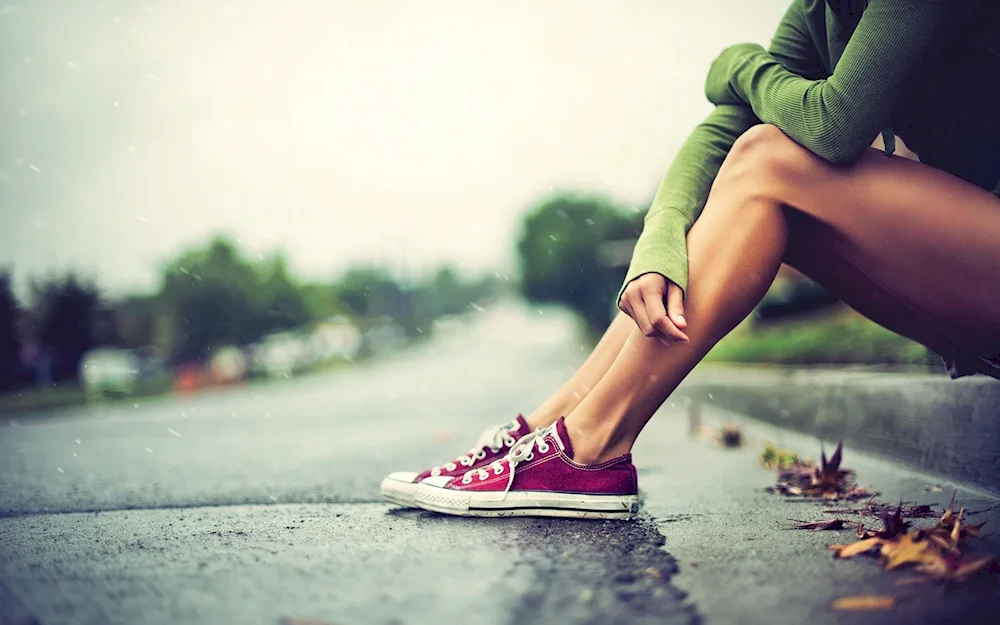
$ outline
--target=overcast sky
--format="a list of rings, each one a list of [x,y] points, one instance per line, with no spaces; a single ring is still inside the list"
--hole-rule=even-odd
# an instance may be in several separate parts
[[[682,140],[710,108],[701,91],[709,62],[729,43],[769,40],[787,0],[527,0],[521,1],[447,0],[151,0],[0,0],[0,266],[14,264],[18,277],[72,267],[91,273],[109,291],[152,288],[159,263],[182,247],[223,231],[240,238],[253,254],[283,248],[296,271],[308,278],[330,279],[355,260],[375,260],[412,273],[452,259],[468,270],[513,268],[514,242],[522,213],[552,189],[591,190],[643,209]]]

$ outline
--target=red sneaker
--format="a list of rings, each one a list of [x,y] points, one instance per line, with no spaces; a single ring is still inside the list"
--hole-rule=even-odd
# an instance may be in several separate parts
[[[461,475],[427,477],[419,483],[415,499],[416,505],[424,509],[458,516],[538,516],[609,519],[631,519],[638,510],[637,474],[629,453],[599,465],[588,466],[575,463],[572,459],[573,452],[562,418],[551,426],[523,437],[504,458],[487,465],[472,469]]]
[[[388,475],[381,483],[381,491],[384,498],[389,502],[408,507],[416,507],[413,500],[418,483],[429,477],[458,475],[491,463],[504,457],[520,438],[529,433],[530,429],[523,416],[519,415],[512,423],[487,428],[482,434],[476,444],[468,453],[440,466],[417,473],[413,472],[395,472]]]

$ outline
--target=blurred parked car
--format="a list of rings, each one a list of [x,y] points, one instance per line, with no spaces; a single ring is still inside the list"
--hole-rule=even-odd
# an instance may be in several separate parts
[[[362,334],[356,326],[348,322],[339,322],[332,321],[319,324],[313,331],[309,339],[309,347],[313,357],[318,362],[328,361],[336,358],[351,359],[355,357],[360,350],[362,342]]]
[[[80,365],[80,380],[88,399],[95,399],[110,396],[121,396],[133,394],[140,375],[141,362],[133,353],[127,350],[112,348],[98,348],[85,354]]]
[[[213,354],[208,364],[208,370],[212,384],[231,384],[243,381],[247,375],[248,365],[246,357],[240,347],[228,346],[219,349]]]
[[[363,337],[365,350],[371,355],[379,355],[399,350],[406,342],[406,332],[401,326],[389,319],[380,319],[365,331]]]
[[[253,358],[255,362],[255,369],[270,377],[289,377],[308,365],[309,356],[307,344],[299,337],[289,332],[273,334],[265,337],[253,346]]]

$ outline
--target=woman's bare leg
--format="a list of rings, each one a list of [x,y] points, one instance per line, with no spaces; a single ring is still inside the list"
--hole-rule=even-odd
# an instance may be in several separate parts
[[[951,348],[952,342],[939,328],[917,314],[894,295],[886,290],[828,245],[830,234],[827,229],[807,216],[793,211],[786,211],[790,232],[783,261],[809,278],[821,284],[836,297],[869,319],[899,334],[922,344],[940,355],[945,355]]]
[[[710,348],[744,318],[763,297],[787,251],[789,238],[809,236],[790,213],[805,215],[821,235],[822,244],[881,291],[847,286],[843,298],[891,328],[907,325],[897,314],[904,310],[910,318],[909,334],[938,350],[952,343],[990,353],[1000,347],[1000,202],[991,194],[931,167],[900,158],[888,158],[872,149],[851,167],[832,166],[796,144],[773,126],[754,127],[736,143],[718,175],[704,212],[688,236],[690,285],[684,302],[690,343],[666,346],[634,329],[607,373],[566,420],[578,462],[598,462],[626,453],[651,415]],[[877,301],[881,292],[892,294],[890,305]]]
[[[529,415],[525,418],[531,428],[545,427],[555,422],[558,418],[569,414],[605,375],[608,369],[617,357],[635,323],[627,315],[620,313],[614,319],[594,349],[583,364],[567,382]]]

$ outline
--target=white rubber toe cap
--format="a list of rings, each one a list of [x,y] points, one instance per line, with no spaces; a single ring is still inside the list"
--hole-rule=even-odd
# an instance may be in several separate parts
[[[424,479],[421,483],[430,486],[438,488],[442,488],[446,486],[454,477],[448,476],[431,476]]]
[[[384,499],[391,503],[406,507],[415,507],[414,498],[418,484],[415,480],[418,474],[413,472],[395,472],[387,476],[381,483],[381,492]]]
[[[396,482],[407,483],[415,483],[418,473],[416,472],[392,472],[384,479]]]

